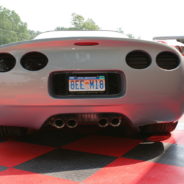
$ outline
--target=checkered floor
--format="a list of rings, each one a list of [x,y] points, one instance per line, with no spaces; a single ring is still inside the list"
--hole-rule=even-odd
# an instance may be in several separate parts
[[[85,184],[184,184],[184,117],[180,122],[177,128],[167,140],[160,142],[143,142],[139,139],[123,137],[122,133],[114,131],[88,131],[78,132],[73,130],[66,132],[63,131],[37,132],[28,136],[19,138],[6,138],[0,141],[0,184]]]

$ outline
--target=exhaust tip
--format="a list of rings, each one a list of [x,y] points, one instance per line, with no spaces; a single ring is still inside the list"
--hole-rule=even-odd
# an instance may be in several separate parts
[[[108,122],[107,119],[101,119],[101,121],[100,119],[98,123],[99,127],[103,127],[103,128],[108,126]]]
[[[51,125],[56,128],[63,128],[65,125],[64,121],[61,119],[55,119],[52,123],[51,121]]]
[[[78,123],[74,120],[69,120],[66,124],[68,128],[76,128],[78,125]]]
[[[113,118],[111,122],[110,123],[111,126],[114,127],[119,127],[121,124],[121,119],[117,118]]]

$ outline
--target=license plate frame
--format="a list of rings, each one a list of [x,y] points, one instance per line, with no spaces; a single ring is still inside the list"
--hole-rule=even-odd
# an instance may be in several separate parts
[[[74,75],[69,75],[68,80],[68,89],[69,93],[77,93],[81,94],[86,93],[104,93],[106,90],[106,80],[105,75],[101,74],[103,75],[95,75],[91,76],[87,75],[78,75],[72,76]]]

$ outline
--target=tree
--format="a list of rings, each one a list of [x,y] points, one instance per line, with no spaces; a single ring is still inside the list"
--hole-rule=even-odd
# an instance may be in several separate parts
[[[73,13],[72,16],[72,24],[75,28],[77,30],[83,30],[83,27],[85,20],[83,16]]]
[[[27,24],[21,21],[21,20],[18,14],[14,11],[9,10],[0,6],[0,44],[4,44],[12,42],[22,41],[23,40],[27,40],[31,38],[31,35],[27,27]]]
[[[135,37],[133,34],[129,33],[126,34],[124,32],[120,26],[117,30],[117,32],[119,32],[125,34],[126,36],[131,39],[141,39],[141,37]]]
[[[83,24],[83,30],[99,30],[99,28],[92,19],[87,19]]]
[[[55,31],[65,31],[74,30],[78,30],[74,27],[70,27],[66,28],[67,27],[57,27],[56,26]]]
[[[28,30],[29,34],[29,39],[33,39],[34,38],[41,33],[40,31]]]
[[[127,37],[133,39],[136,37],[132,34],[130,33],[129,33],[125,35],[129,36]]]
[[[123,29],[120,27],[117,29],[117,32],[122,33],[124,33]]]
[[[64,28],[66,27],[58,27],[55,29],[56,31],[71,30],[98,30],[100,29],[98,25],[96,25],[96,23],[91,19],[89,19],[85,20],[83,16],[79,15],[80,14],[73,13],[72,16],[72,22],[71,20],[72,27]]]

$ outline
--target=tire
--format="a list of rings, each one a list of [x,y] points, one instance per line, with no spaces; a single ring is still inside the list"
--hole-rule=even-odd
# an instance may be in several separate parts
[[[140,129],[141,134],[146,136],[159,135],[166,134],[170,134],[170,132],[172,132],[176,127],[178,123],[179,122],[169,122],[167,123],[160,123],[147,125],[139,127]]]

